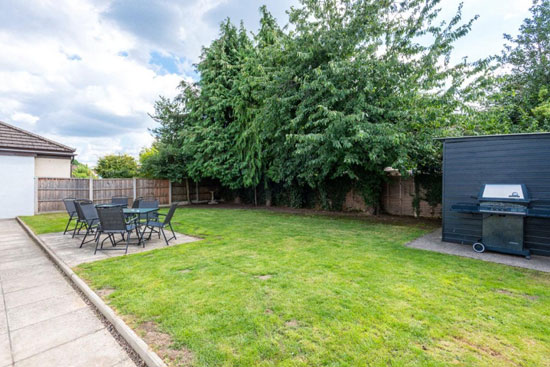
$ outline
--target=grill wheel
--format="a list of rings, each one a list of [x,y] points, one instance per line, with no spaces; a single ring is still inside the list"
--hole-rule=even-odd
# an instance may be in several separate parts
[[[480,242],[477,242],[473,244],[473,250],[478,253],[483,253],[485,250],[485,246],[484,244]]]

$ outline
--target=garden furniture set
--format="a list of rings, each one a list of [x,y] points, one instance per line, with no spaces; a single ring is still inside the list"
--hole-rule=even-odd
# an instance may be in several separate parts
[[[171,205],[167,214],[159,213],[159,201],[155,199],[138,198],[133,202],[132,207],[128,209],[128,197],[113,197],[110,203],[96,204],[86,199],[65,198],[63,201],[69,218],[63,234],[71,233],[72,237],[83,234],[80,248],[87,243],[95,241],[94,255],[97,251],[110,250],[123,250],[127,253],[129,245],[133,244],[145,246],[145,242],[151,239],[153,233],[158,234],[159,240],[162,235],[167,246],[169,241],[177,238],[171,224],[171,220],[176,209],[177,203]],[[138,243],[131,243],[130,239],[135,234]],[[169,239],[164,232],[169,229],[172,235]],[[104,247],[104,241],[109,240],[111,247]],[[74,227],[69,229],[72,221],[75,221]],[[115,235],[121,235],[121,239],[116,239]],[[101,239],[102,234],[108,237]],[[124,246],[116,246],[123,242]]]

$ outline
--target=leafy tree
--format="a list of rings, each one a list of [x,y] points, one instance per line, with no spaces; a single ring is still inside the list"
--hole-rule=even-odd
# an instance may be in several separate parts
[[[487,66],[483,63],[450,65],[452,43],[469,32],[473,20],[461,24],[461,8],[449,22],[436,23],[439,0],[412,0],[407,2],[356,0],[301,0],[301,6],[289,9],[289,26],[281,29],[265,7],[260,8],[262,15],[259,33],[250,38],[242,26],[237,29],[228,19],[221,24],[219,37],[204,49],[197,67],[201,79],[194,84],[182,82],[179,96],[172,100],[161,98],[157,103],[154,117],[162,126],[154,131],[160,158],[172,160],[173,165],[165,165],[172,177],[215,178],[231,189],[255,188],[261,183],[266,193],[275,188],[288,192],[289,201],[304,206],[308,192],[314,191],[325,208],[337,209],[346,191],[353,186],[362,191],[368,203],[377,206],[385,167],[391,166],[405,172],[438,164],[438,147],[432,138],[460,127],[468,113],[473,87],[466,82]]]
[[[100,177],[105,178],[129,178],[137,176],[138,170],[138,166],[135,158],[129,155],[125,154],[113,155],[107,155],[99,159],[95,170]]]
[[[530,9],[531,17],[524,20],[517,38],[505,33],[504,37],[507,42],[502,53],[498,59],[498,67],[502,74],[495,78],[495,87],[488,99],[487,108],[479,118],[492,117],[500,122],[500,132],[511,132],[548,131],[550,127],[550,96],[548,92],[550,85],[550,0],[535,1]]]
[[[141,150],[139,156],[139,176],[147,178],[158,178],[158,160],[157,158],[159,153],[154,143],[152,146],[148,148],[146,147]]]
[[[72,170],[71,174],[73,178],[95,178],[97,177],[93,171],[91,170],[89,166],[80,162],[75,159],[73,159],[72,164]]]

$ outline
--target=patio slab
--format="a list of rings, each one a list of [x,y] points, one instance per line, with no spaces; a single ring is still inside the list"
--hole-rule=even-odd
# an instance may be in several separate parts
[[[406,246],[413,248],[460,256],[477,259],[484,261],[498,263],[506,265],[537,270],[545,272],[550,272],[550,257],[533,255],[529,261],[523,257],[492,252],[478,253],[474,252],[471,245],[444,242],[441,240],[442,232],[441,228],[435,231],[406,244]]]
[[[0,231],[3,235],[0,247],[0,367],[27,366],[55,367],[62,366],[136,366],[132,360],[91,309],[71,286],[45,254],[14,220],[1,220]]]
[[[80,264],[124,255],[124,251],[98,251],[94,256],[95,243],[91,242],[83,245],[83,247],[79,248],[83,235],[78,235],[72,238],[70,234],[66,234],[60,233],[54,233],[39,235],[38,237],[70,267],[74,267]],[[128,250],[128,254],[138,253],[167,247],[163,238],[159,239],[157,235],[153,234],[152,239],[145,242],[145,247],[130,244]],[[196,241],[201,239],[175,232],[177,237],[169,242],[170,246],[179,245]],[[104,248],[113,248],[109,241],[105,241]],[[2,265],[0,262],[0,272]]]

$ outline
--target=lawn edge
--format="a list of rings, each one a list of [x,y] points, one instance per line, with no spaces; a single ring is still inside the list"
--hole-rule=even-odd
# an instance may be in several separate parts
[[[42,248],[50,259],[61,269],[70,280],[96,308],[112,325],[133,350],[141,357],[148,367],[167,367],[163,360],[119,317],[115,313],[90,287],[42,241],[22,219],[16,217],[17,221],[38,246]]]

